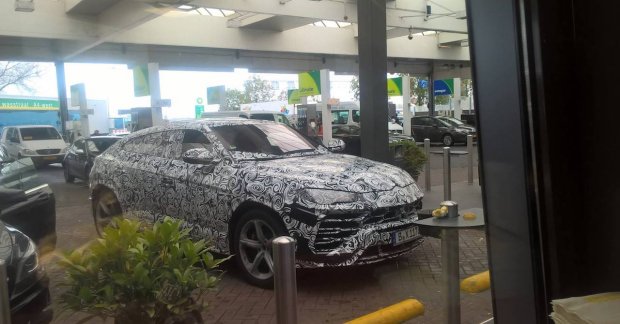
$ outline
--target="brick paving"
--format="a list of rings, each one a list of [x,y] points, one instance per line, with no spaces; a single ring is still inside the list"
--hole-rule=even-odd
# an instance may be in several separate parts
[[[443,323],[440,283],[441,278],[440,241],[434,238],[426,238],[425,242],[410,254],[391,261],[373,265],[339,268],[298,270],[298,311],[300,323],[340,323],[408,298],[416,298],[424,304],[426,309],[424,316],[413,319],[409,323]],[[222,269],[226,271],[217,289],[208,293],[206,297],[209,307],[203,314],[206,323],[276,323],[273,291],[256,288],[245,283],[233,265],[225,264]],[[51,184],[57,199],[57,212],[58,250],[68,250],[81,246],[96,237],[88,200],[86,184],[80,182],[70,185],[64,184],[61,168],[54,166],[42,170],[41,177]],[[466,277],[488,269],[485,234],[479,230],[460,231],[460,277]],[[479,323],[492,317],[491,295],[489,291],[478,294],[461,294],[462,323]],[[53,256],[47,256],[41,261],[48,269],[52,284],[52,301],[61,291],[56,285],[62,281],[63,275],[56,266]],[[455,184],[456,189],[468,192],[465,196],[469,207],[479,207],[479,187]],[[434,188],[425,198],[425,206],[429,208],[440,200],[441,188]],[[84,318],[84,314],[66,314],[56,319],[54,323],[74,323]],[[465,181],[467,173],[460,162],[456,161],[453,176],[454,181]],[[441,183],[441,170],[436,168],[438,155],[432,157],[433,186]],[[101,320],[92,320],[87,323],[104,323]]]

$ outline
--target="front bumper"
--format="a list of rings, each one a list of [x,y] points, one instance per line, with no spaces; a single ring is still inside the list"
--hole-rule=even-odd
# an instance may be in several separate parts
[[[394,258],[410,252],[424,241],[414,223],[417,219],[416,202],[398,206],[362,211],[331,211],[320,216],[312,226],[311,235],[295,235],[298,243],[296,254],[297,262],[300,267],[316,267],[345,266],[357,264],[368,264]],[[308,224],[314,212],[303,208],[295,208],[291,214],[291,218],[299,220]],[[412,228],[418,234],[403,243],[395,243],[394,233]]]
[[[42,155],[28,155],[21,157],[24,158],[31,158],[35,164],[45,164],[58,163],[62,163],[64,159],[65,154],[63,152],[62,154]]]

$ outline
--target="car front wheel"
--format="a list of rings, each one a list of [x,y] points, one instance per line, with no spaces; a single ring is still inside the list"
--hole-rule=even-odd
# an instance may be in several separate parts
[[[273,288],[273,275],[274,263],[272,255],[272,240],[280,236],[287,235],[287,232],[283,225],[279,222],[268,212],[261,210],[251,210],[243,215],[236,226],[234,238],[235,258],[237,264],[246,280],[252,284],[264,288]]]
[[[454,140],[452,136],[448,134],[447,134],[443,136],[442,141],[445,146],[452,146],[454,144]]]
[[[122,215],[122,210],[120,204],[117,199],[115,195],[112,191],[108,190],[103,190],[94,197],[93,202],[93,209],[95,226],[98,234],[101,236],[105,227],[111,222],[113,218]]]

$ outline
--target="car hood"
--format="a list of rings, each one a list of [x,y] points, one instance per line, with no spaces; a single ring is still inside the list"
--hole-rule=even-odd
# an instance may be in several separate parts
[[[68,144],[61,139],[56,140],[42,140],[22,141],[21,146],[28,149],[32,150],[49,149],[64,149]]]
[[[286,158],[263,161],[252,161],[253,166],[247,169],[259,176],[267,178],[272,177],[298,182],[301,188],[312,188],[354,192],[359,193],[391,190],[397,187],[404,187],[415,183],[409,174],[400,168],[387,164],[377,162],[367,159],[349,155],[339,154],[317,154],[319,155],[290,158]]]

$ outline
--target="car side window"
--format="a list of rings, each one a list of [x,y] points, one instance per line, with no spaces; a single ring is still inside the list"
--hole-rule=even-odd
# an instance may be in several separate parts
[[[413,125],[419,126],[423,126],[424,125],[424,121],[423,118],[414,118],[413,121]]]
[[[212,149],[212,144],[207,138],[203,132],[196,130],[185,130],[183,139],[181,152],[181,156],[187,151],[191,149],[199,148]]]
[[[156,132],[154,133],[148,134],[132,139],[123,145],[123,150],[136,153],[166,158],[176,158],[180,157],[183,132],[179,130],[173,130],[171,131]]]
[[[249,119],[262,120],[274,121],[274,117],[273,114],[252,114]]]
[[[342,110],[338,111],[332,111],[332,123],[335,124],[347,124],[348,122],[349,111],[347,110]]]

